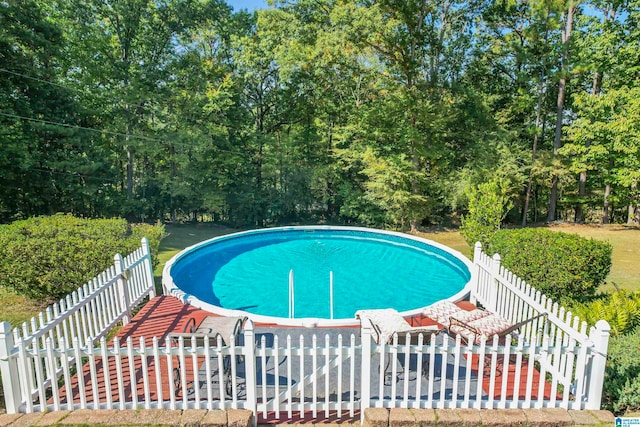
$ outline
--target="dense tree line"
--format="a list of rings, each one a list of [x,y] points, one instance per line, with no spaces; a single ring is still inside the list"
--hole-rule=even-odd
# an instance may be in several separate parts
[[[216,219],[241,226],[320,221],[411,227],[446,222],[466,211],[470,194],[492,191],[508,221],[520,223],[561,220],[637,223],[640,216],[640,79],[640,2],[633,0],[469,0],[287,0],[255,13],[235,12],[222,0],[8,0],[0,5],[0,222],[58,211],[96,217],[124,216],[136,221]]]

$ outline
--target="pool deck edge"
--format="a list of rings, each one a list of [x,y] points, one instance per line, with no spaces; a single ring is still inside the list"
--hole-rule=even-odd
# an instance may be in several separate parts
[[[602,410],[594,411],[580,411],[556,409],[399,409],[370,408],[365,410],[362,425],[359,419],[349,418],[310,419],[274,420],[257,420],[259,425],[267,426],[299,424],[318,425],[336,425],[372,427],[399,427],[436,425],[493,426],[511,426],[515,425],[536,427],[559,426],[595,426],[612,425],[616,420],[611,412]],[[115,426],[154,425],[174,426],[189,425],[206,425],[224,427],[249,427],[253,425],[253,415],[248,410],[187,410],[142,409],[138,410],[93,410],[59,411],[25,414],[0,414],[0,427],[14,427],[31,425],[44,426],[77,426],[96,425]]]

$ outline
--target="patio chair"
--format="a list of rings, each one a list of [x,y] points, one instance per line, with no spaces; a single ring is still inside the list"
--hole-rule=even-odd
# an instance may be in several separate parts
[[[449,301],[440,301],[422,309],[421,315],[438,323],[448,330],[450,326],[450,321],[452,317],[460,319],[467,322],[481,318],[489,314],[487,311],[478,309],[470,311],[464,309]]]
[[[388,344],[393,342],[394,334],[398,333],[398,344],[405,344],[408,332],[413,343],[417,343],[417,338],[420,333],[424,334],[435,335],[442,329],[438,325],[424,326],[412,326],[394,309],[376,309],[374,310],[360,310],[356,312],[356,317],[363,322],[369,322],[375,333],[374,341],[378,344]]]
[[[541,313],[535,316],[528,318],[516,323],[511,322],[499,314],[486,312],[490,314],[484,316],[473,320],[467,321],[462,320],[455,317],[451,317],[450,322],[449,331],[454,337],[456,333],[461,336],[463,344],[468,345],[470,342],[478,346],[481,342],[483,337],[485,337],[487,345],[492,345],[492,337],[498,336],[499,341],[499,345],[507,345],[506,341],[506,337],[510,335],[517,339],[518,332],[522,327],[539,319],[544,323],[549,313]],[[483,371],[485,375],[490,375],[492,355],[488,353],[485,356],[484,370]],[[498,363],[497,371],[500,375],[502,371],[502,363]]]
[[[517,336],[518,331],[524,326],[539,319],[544,323],[549,313],[544,312],[516,323],[510,321],[496,313],[491,313],[484,310],[478,309],[469,312],[465,319],[465,313],[454,313],[450,318],[448,331],[453,335],[459,334],[466,344],[471,343],[480,344],[482,337],[486,338],[488,343],[490,338],[496,335],[501,339],[505,338],[508,335]],[[473,313],[477,311],[482,313]]]
[[[498,336],[500,345],[505,345],[505,339],[508,335],[517,338],[517,333],[522,327],[539,319],[544,323],[548,315],[547,313],[542,313],[527,319],[514,323],[500,315],[483,309],[465,310],[448,301],[441,301],[423,309],[422,315],[430,318],[443,325],[446,329],[448,334],[453,337],[460,335],[463,345],[480,344],[483,336],[489,346],[493,343],[491,339],[494,335]],[[485,358],[485,369],[489,369],[492,355],[488,354]]]
[[[377,344],[392,344],[405,345],[407,342],[407,334],[409,334],[410,344],[417,345],[419,335],[424,333],[425,337],[423,344],[428,342],[427,337],[432,338],[440,332],[441,328],[437,325],[423,326],[412,326],[394,309],[376,309],[374,310],[360,310],[356,312],[356,317],[361,320],[361,324],[365,322],[369,323],[375,333],[374,340]],[[391,373],[389,369],[391,365],[391,357],[389,357],[385,365],[384,371],[384,380],[385,384],[389,385],[391,381]],[[399,354],[396,354],[401,365],[405,359]],[[394,341],[394,334],[397,334],[397,340]]]
[[[219,336],[223,346],[227,346],[231,344],[230,339],[235,338],[234,345],[240,345],[241,334],[243,325],[248,317],[232,317],[208,316],[196,328],[196,322],[195,318],[189,318],[186,323],[182,333],[171,333],[167,336],[167,340],[171,340],[173,346],[177,345],[181,336],[185,345],[190,345],[193,336],[195,339],[197,348],[204,346],[205,338],[208,337],[210,346],[217,346]],[[219,376],[217,370],[212,375],[218,375],[220,381],[224,381],[226,393],[230,397],[232,388],[231,367],[232,362],[230,356],[225,356],[223,362],[223,372]],[[180,358],[178,358],[178,367],[173,369],[173,379],[176,395],[180,392],[181,387],[180,366]],[[198,379],[197,371],[194,375],[194,382],[188,386],[187,394],[194,394],[194,387],[199,385],[194,384]]]

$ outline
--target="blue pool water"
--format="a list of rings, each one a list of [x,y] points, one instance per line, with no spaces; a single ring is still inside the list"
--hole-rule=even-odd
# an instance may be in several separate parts
[[[335,229],[289,229],[262,230],[214,239],[188,251],[177,258],[171,267],[170,274],[177,287],[203,301],[229,309],[238,309],[256,314],[288,318],[289,272],[294,270],[295,317],[329,318],[329,279],[331,270],[334,276],[334,318],[353,318],[356,310],[393,307],[399,311],[412,310],[452,296],[462,290],[471,277],[467,265],[454,255],[426,242],[391,234],[341,228]]]

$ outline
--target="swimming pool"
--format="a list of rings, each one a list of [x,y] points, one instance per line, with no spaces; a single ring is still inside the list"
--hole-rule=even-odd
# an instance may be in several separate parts
[[[354,319],[356,310],[392,307],[407,314],[442,299],[459,299],[467,293],[466,288],[471,278],[470,261],[457,252],[431,241],[404,234],[363,228],[314,226],[310,227],[286,227],[255,230],[218,237],[185,249],[168,262],[163,273],[163,286],[165,293],[174,295],[193,305],[222,314],[237,314],[243,312],[256,320],[287,325],[312,324],[335,324]]]

